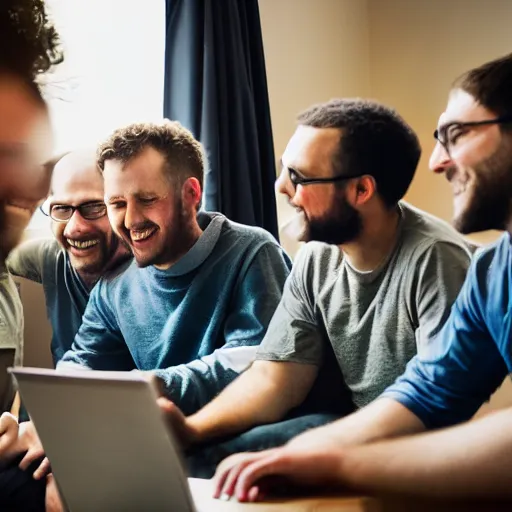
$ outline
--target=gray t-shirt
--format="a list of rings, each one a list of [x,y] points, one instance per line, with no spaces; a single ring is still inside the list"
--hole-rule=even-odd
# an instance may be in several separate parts
[[[23,309],[20,296],[14,281],[7,271],[4,264],[0,264],[0,350],[15,349],[14,365],[21,365],[22,361],[24,328]],[[0,378],[1,382],[7,382],[9,383],[6,389],[0,389],[0,412],[9,410],[14,394],[15,389],[10,376],[6,381],[4,374]]]
[[[448,224],[403,202],[400,206],[401,217],[397,242],[390,256],[377,268],[370,272],[358,272],[345,260],[339,247],[315,242],[307,243],[298,255],[286,284],[282,298],[256,356],[260,360],[285,361],[321,365],[325,354],[334,352],[345,382],[352,394],[352,400],[357,407],[362,407],[376,398],[403,372],[408,361],[427,344],[432,343],[449,315],[451,307],[463,283],[471,258],[470,245]],[[332,345],[332,351],[326,351],[328,344]]]

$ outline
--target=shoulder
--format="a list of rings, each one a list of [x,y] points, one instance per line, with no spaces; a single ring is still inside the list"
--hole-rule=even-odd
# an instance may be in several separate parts
[[[296,256],[293,263],[292,273],[295,279],[303,282],[306,287],[314,289],[319,289],[328,284],[337,274],[343,259],[343,254],[339,247],[337,246],[314,241],[304,244],[299,251]]]
[[[486,281],[492,276],[494,278],[501,277],[500,282],[504,284],[511,280],[506,276],[511,272],[512,264],[512,236],[506,232],[495,242],[487,246],[478,249],[474,257],[472,265],[472,272],[478,280],[486,279]]]
[[[42,238],[26,241],[12,251],[7,260],[7,267],[13,274],[33,280],[39,281],[45,277],[52,280],[51,276],[57,271],[56,261],[60,260],[64,261],[65,257],[65,252],[54,238]]]
[[[234,222],[219,214],[213,214],[216,222],[220,215],[222,219],[222,227],[218,243],[216,248],[218,252],[229,254],[231,258],[237,259],[242,258],[248,264],[259,257],[272,260],[283,262],[289,267],[291,266],[291,260],[283,248],[271,234],[263,228],[241,224]]]
[[[403,227],[402,244],[406,251],[412,256],[420,257],[433,251],[448,252],[454,254],[458,254],[465,260],[469,261],[474,250],[475,246],[467,240],[450,225],[445,221],[401,201],[400,206],[403,217]]]
[[[127,286],[131,286],[138,277],[140,270],[137,266],[135,259],[131,258],[118,266],[101,277],[94,289],[99,293],[104,292],[109,292],[113,290],[120,289]]]
[[[14,255],[23,255],[21,256],[43,259],[51,259],[53,260],[57,258],[59,254],[63,253],[64,251],[58,242],[53,238],[39,238],[37,239],[29,240],[19,245],[13,252]]]
[[[279,246],[277,240],[267,231],[263,228],[241,224],[230,220],[226,217],[220,214],[212,214],[214,219],[221,217],[223,221],[222,226],[221,236],[227,239],[230,238],[243,241],[249,245],[262,245],[269,244]]]

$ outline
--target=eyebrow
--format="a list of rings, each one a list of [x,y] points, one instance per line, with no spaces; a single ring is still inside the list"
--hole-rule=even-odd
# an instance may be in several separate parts
[[[124,200],[126,199],[122,196],[116,195],[118,196],[112,196],[108,198],[106,198],[106,202],[110,204],[114,202],[115,201],[120,200]]]
[[[309,176],[303,172],[295,167],[287,166],[284,165],[282,158],[279,161],[279,162],[281,169],[281,170],[286,169],[288,169],[294,172],[298,175],[303,178],[307,178]]]

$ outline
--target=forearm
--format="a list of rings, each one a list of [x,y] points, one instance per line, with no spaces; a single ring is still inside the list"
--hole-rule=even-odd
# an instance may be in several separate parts
[[[489,496],[500,497],[512,495],[512,415],[511,408],[463,425],[425,434],[349,448],[345,450],[340,460],[340,481],[352,487],[369,491],[445,497]]]
[[[293,363],[279,363],[257,362],[231,384],[218,396],[198,412],[188,418],[188,424],[196,433],[196,440],[203,441],[213,438],[242,432],[256,425],[280,421],[289,410],[302,402],[315,378],[308,375],[304,375],[305,386],[286,385],[282,380],[272,375],[273,365],[289,366],[286,368],[292,372],[299,366],[303,368],[307,374],[315,372],[309,365],[297,365]]]
[[[306,433],[292,440],[290,444],[299,446],[305,442],[315,444],[323,444],[328,440],[338,447],[364,444],[382,439],[396,437],[421,432],[426,429],[418,418],[406,408],[394,400],[383,398],[376,400],[366,407],[352,414],[333,423]]]

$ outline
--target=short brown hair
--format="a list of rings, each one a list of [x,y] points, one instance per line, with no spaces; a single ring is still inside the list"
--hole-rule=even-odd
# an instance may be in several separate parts
[[[341,175],[354,173],[367,174],[374,177],[379,195],[388,207],[394,206],[405,194],[414,176],[421,153],[421,147],[417,136],[413,130],[398,113],[391,108],[371,100],[356,98],[342,98],[315,105],[298,115],[298,124],[318,128],[336,128],[341,131],[340,143],[333,162],[334,173]]]
[[[461,89],[474,97],[476,101],[499,116],[512,115],[512,53],[502,57],[486,63],[470,70],[458,77],[453,84],[453,89]]]
[[[142,153],[146,148],[151,147],[158,151],[165,157],[169,176],[174,182],[182,183],[188,178],[193,177],[198,179],[202,188],[206,160],[202,146],[193,136],[191,132],[176,121],[166,120],[162,123],[134,123],[114,131],[110,137],[99,146],[97,154],[97,162],[100,169],[103,172],[106,160],[118,160],[125,163]]]

